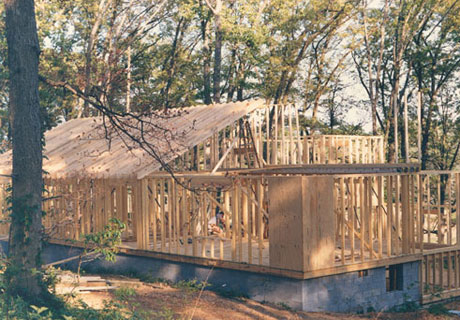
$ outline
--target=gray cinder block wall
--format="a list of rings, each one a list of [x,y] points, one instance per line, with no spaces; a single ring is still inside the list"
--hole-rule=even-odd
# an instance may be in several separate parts
[[[367,275],[360,277],[358,272],[354,272],[312,279],[305,280],[303,284],[303,304],[302,309],[308,311],[356,312],[380,311],[385,310],[411,302],[417,303],[420,301],[419,280],[419,261],[402,264],[403,275],[402,282],[402,290],[387,291],[386,284],[386,274],[385,267],[371,269],[367,270]]]
[[[213,268],[196,265],[130,255],[120,254],[114,264],[103,260],[96,260],[84,265],[85,271],[97,273],[103,272],[110,273],[131,273],[175,281],[196,279],[200,281],[206,281],[211,284],[210,289],[230,292],[237,295],[244,295],[258,301],[266,301],[285,304],[295,309],[307,311],[353,312],[382,311],[411,301],[418,302],[420,298],[419,287],[419,261],[403,264],[402,290],[391,291],[387,292],[386,285],[385,267],[369,269],[366,275],[360,277],[358,272],[353,272],[305,280],[299,280],[256,273],[218,268]],[[45,247],[42,257],[45,264],[78,255],[81,249],[60,245],[50,244]],[[76,269],[76,261],[62,265],[63,268]],[[0,241],[2,249],[7,251],[7,245],[4,241]]]

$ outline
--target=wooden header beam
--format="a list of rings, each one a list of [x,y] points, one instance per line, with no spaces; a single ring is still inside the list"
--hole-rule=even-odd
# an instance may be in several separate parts
[[[287,174],[292,175],[320,175],[324,174],[328,175],[333,174],[362,174],[385,173],[399,173],[420,172],[420,164],[312,164],[308,165],[296,165],[274,166],[269,166],[259,169],[254,169],[234,170],[233,173],[244,175],[246,174],[281,175]],[[230,175],[230,170],[227,171]]]

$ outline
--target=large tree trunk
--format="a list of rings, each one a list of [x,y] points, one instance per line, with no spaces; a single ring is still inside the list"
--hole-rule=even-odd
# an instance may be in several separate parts
[[[12,220],[10,229],[9,252],[10,263],[7,274],[11,291],[29,301],[39,301],[45,291],[40,275],[35,270],[40,270],[41,262],[40,256],[42,237],[42,213],[41,208],[43,184],[42,175],[42,139],[38,86],[38,67],[40,50],[38,41],[33,0],[5,0],[6,20],[6,31],[8,47],[8,55],[10,83],[10,123],[12,130],[13,159],[12,196]]]

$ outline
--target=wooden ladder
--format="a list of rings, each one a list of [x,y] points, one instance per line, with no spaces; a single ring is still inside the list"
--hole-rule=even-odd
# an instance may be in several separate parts
[[[263,165],[255,147],[255,143],[251,128],[249,122],[242,119],[241,118],[239,124],[240,126],[238,143],[236,148],[234,148],[234,153],[244,156],[240,158],[239,165],[242,169],[242,158],[245,158],[248,168],[259,168],[263,167]]]

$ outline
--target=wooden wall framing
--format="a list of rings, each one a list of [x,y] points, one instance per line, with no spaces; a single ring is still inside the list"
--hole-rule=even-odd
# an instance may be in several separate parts
[[[250,114],[236,121],[222,130],[205,139],[187,152],[173,161],[172,165],[176,172],[193,171],[201,172],[240,168],[258,168],[268,165],[328,164],[368,164],[385,162],[383,140],[382,136],[315,135],[306,135],[304,129],[300,126],[298,109],[293,105],[279,106],[275,105],[256,109]],[[267,123],[271,123],[271,130],[267,130]],[[270,120],[270,114],[279,115]]]
[[[458,237],[460,173],[448,172],[404,172],[400,173],[387,173],[308,176],[288,176],[246,175],[229,176],[202,174],[178,174],[175,179],[165,174],[152,175],[143,179],[101,179],[79,178],[46,179],[43,207],[46,214],[43,220],[46,232],[52,239],[69,240],[80,240],[82,235],[102,230],[112,216],[126,223],[128,228],[124,234],[122,247],[182,256],[264,266],[293,271],[310,272],[372,262],[384,261],[413,255],[428,254],[434,250],[450,250],[458,245]],[[307,225],[284,220],[278,224],[275,212],[270,222],[270,212],[276,209],[276,199],[280,199],[281,189],[269,183],[270,179],[287,180],[291,189],[303,196],[289,204],[298,207],[293,214],[314,229],[308,231]],[[329,248],[329,254],[319,263],[310,260],[281,266],[287,259],[275,256],[291,244],[290,257],[307,256],[319,248],[321,243],[322,248]],[[9,184],[4,183],[2,187],[1,221],[8,221],[7,188]],[[311,181],[321,178],[333,181],[330,186],[321,189],[318,182],[310,183],[308,188],[295,181],[304,179]],[[316,199],[321,199],[321,210],[303,200],[305,191]],[[213,230],[210,222],[218,212],[224,213],[220,229]],[[311,237],[315,230],[319,230],[316,248]],[[325,239],[333,237],[333,248],[324,245]],[[7,235],[8,224],[0,224],[2,234]],[[308,233],[308,241],[298,243],[290,238],[303,239]],[[332,236],[327,236],[325,230],[332,232]],[[289,228],[289,237],[283,236]],[[308,212],[316,212],[308,216],[303,216]],[[324,220],[329,214],[332,219]],[[293,224],[291,229],[285,224]]]
[[[294,223],[287,219],[278,223],[274,212],[271,222],[269,214],[276,206],[276,199],[280,199],[281,189],[268,183],[269,179],[290,180],[332,179],[333,183],[323,191],[317,181],[303,191],[302,183],[292,182],[289,188],[302,195],[299,199],[289,204],[298,206],[293,215],[300,214],[301,221],[309,221],[308,226],[322,230],[328,211],[333,220],[327,220],[332,224],[333,253],[320,264],[302,262],[294,268],[303,271],[337,267],[427,253],[431,250],[449,249],[458,245],[458,237],[460,173],[434,172],[405,172],[401,173],[390,173],[296,176],[239,175],[231,176],[200,174],[178,174],[175,179],[165,174],[153,175],[140,180],[132,179],[106,179],[74,178],[46,179],[43,208],[46,213],[43,221],[46,232],[52,239],[81,239],[81,235],[103,230],[111,217],[118,218],[129,227],[123,235],[123,247],[177,255],[281,268],[280,261],[284,259],[276,258],[276,250],[293,244],[293,250],[300,250],[298,257],[316,250],[310,237],[302,250],[290,237],[300,237],[307,232],[306,225]],[[320,202],[333,205],[317,210],[303,202],[303,194],[308,191],[319,200],[325,195],[332,198]],[[1,221],[8,222],[7,188],[9,184],[3,183],[1,191]],[[220,228],[213,229],[210,222],[218,212],[224,214]],[[3,235],[8,234],[8,223],[2,223],[0,229]],[[327,238],[325,231],[320,233],[317,244]],[[316,214],[305,217],[307,207]],[[281,236],[289,230],[289,237]],[[293,270],[293,264],[285,269]],[[292,224],[292,230],[285,224]]]

